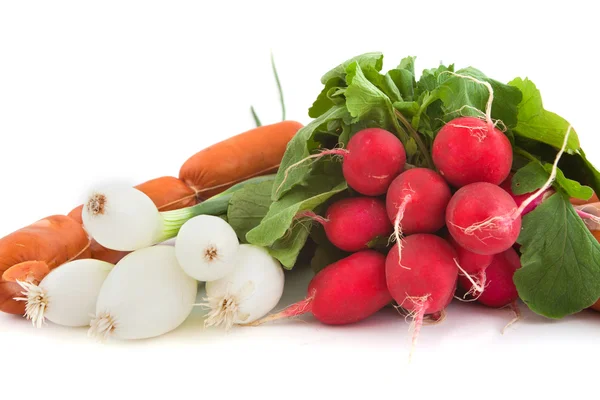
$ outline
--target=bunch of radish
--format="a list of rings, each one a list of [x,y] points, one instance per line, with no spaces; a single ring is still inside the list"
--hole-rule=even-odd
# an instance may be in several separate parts
[[[208,215],[194,215],[189,210],[178,213],[178,219],[169,221],[143,192],[133,188],[112,186],[94,189],[83,208],[82,217],[85,228],[90,236],[108,249],[131,251],[114,265],[100,260],[88,259],[70,261],[54,269],[37,283],[32,279],[16,280],[23,289],[23,296],[17,299],[26,302],[26,316],[37,327],[42,327],[46,321],[65,326],[78,327],[89,326],[88,335],[102,340],[112,337],[119,339],[143,339],[163,335],[179,327],[189,316],[196,305],[207,309],[205,326],[223,326],[228,329],[234,324],[250,323],[268,314],[278,304],[283,292],[284,276],[281,264],[263,248],[247,244],[240,244],[232,227],[220,217]],[[196,303],[199,282],[205,282],[206,296],[201,303]],[[175,244],[169,244],[164,241],[175,236]]]
[[[519,256],[514,247],[521,228],[521,215],[532,210],[549,190],[556,173],[556,164],[548,183],[533,194],[517,197],[510,192],[510,175],[513,159],[511,143],[489,118],[460,117],[448,122],[438,133],[433,142],[432,156],[435,169],[411,167],[406,164],[406,153],[401,141],[391,132],[377,128],[363,129],[350,138],[346,150],[334,149],[335,155],[341,155],[344,178],[351,189],[350,196],[330,204],[323,216],[309,211],[301,212],[298,216],[322,225],[328,240],[339,249],[353,254],[326,267],[316,274],[309,285],[306,298],[280,312],[255,321],[253,325],[310,313],[323,324],[338,325],[362,321],[392,302],[414,320],[413,349],[424,319],[440,321],[453,297],[465,301],[476,301],[490,307],[512,306],[518,316],[515,302],[518,296],[513,280],[514,273],[520,266]],[[390,238],[386,248],[372,249],[371,245],[382,238]]]

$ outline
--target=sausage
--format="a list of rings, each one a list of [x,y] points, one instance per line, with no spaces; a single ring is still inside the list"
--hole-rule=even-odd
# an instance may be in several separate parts
[[[48,271],[66,262],[77,259],[91,257],[90,241],[87,234],[81,225],[66,215],[53,215],[18,230],[0,239],[0,272],[3,278],[0,287],[0,311],[12,313],[20,313],[24,310],[23,306],[11,298],[17,288],[18,284],[6,284],[5,276],[10,279],[25,279],[31,275],[38,279],[37,272],[32,274],[32,271],[39,271],[47,267]]]
[[[291,121],[284,121],[275,124],[262,126],[234,136],[224,141],[215,144],[191,156],[180,169],[179,178],[196,192],[200,200],[204,200],[222,192],[235,184],[252,177],[274,173],[278,168],[288,143],[291,139],[302,126],[299,122]]]

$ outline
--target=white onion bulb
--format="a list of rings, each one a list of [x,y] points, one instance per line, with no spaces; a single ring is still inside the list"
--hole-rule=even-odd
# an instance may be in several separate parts
[[[26,302],[26,316],[37,327],[41,327],[46,319],[58,325],[73,327],[80,327],[89,325],[96,308],[97,297],[104,282],[114,265],[103,261],[90,259],[70,261],[54,269],[42,279],[38,285],[25,282],[18,282],[24,289],[24,297],[18,299]]]
[[[283,293],[284,283],[284,274],[280,263],[267,252],[265,248],[247,244],[241,244],[237,255],[236,266],[230,274],[218,280],[205,283],[207,296],[203,305],[210,309],[204,325],[209,326],[225,326],[228,330],[234,324],[247,324],[265,316],[278,304]]]
[[[218,216],[202,215],[192,218],[181,227],[175,243],[176,255],[180,265],[187,274],[199,281],[211,281],[219,279],[230,273],[235,267],[236,256],[239,248],[239,243],[236,233],[230,225]]]
[[[96,315],[91,324],[89,335],[104,339],[111,337],[122,339],[141,339],[154,337],[165,334],[175,329],[185,321],[191,312],[197,295],[197,281],[185,274],[178,264],[173,246],[158,245],[132,252],[119,261],[106,280],[99,294],[96,309]]]
[[[103,187],[93,191],[88,197],[82,211],[82,217],[84,228],[99,244],[109,249],[124,251],[134,251],[157,243],[163,231],[163,220],[158,210],[150,198],[140,190],[130,187],[113,185]]]

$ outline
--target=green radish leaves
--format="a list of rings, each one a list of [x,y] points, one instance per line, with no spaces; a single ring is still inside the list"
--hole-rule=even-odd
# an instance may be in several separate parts
[[[533,161],[528,164],[516,172],[511,181],[511,188],[514,194],[521,195],[533,192],[543,186],[550,176],[552,169],[552,164],[548,163],[542,164],[536,161]],[[593,191],[590,187],[581,185],[579,182],[566,178],[561,169],[557,169],[557,174],[555,179],[554,186],[558,188],[562,188],[569,196],[583,200],[589,200],[593,195]]]
[[[313,137],[317,130],[321,129],[330,122],[344,117],[348,114],[345,106],[334,106],[305,126],[299,130],[289,143],[279,168],[272,190],[272,200],[276,201],[295,186],[305,184],[309,173],[312,169],[311,160],[306,158],[311,154],[311,147],[315,147]]]
[[[291,269],[294,265],[298,255],[309,235],[311,222],[297,217],[301,211],[311,211],[325,202],[334,195],[347,189],[347,185],[339,173],[328,173],[323,173],[311,175],[307,178],[307,187],[297,186],[279,200],[272,203],[267,213],[258,226],[249,231],[246,235],[246,240],[252,244],[269,248],[270,253],[275,257],[287,268]]]
[[[227,212],[227,220],[234,230],[242,243],[247,243],[246,235],[249,231],[258,226],[268,211],[271,204],[271,194],[273,183],[272,181],[267,181],[256,184],[247,185],[233,194],[229,202],[229,206]]]
[[[590,306],[600,298],[600,245],[592,235],[581,219],[577,215],[567,196],[562,193],[556,193],[523,218],[523,228],[518,241],[521,245],[521,259],[522,267],[515,272],[514,280],[520,297],[532,311],[549,318],[560,318],[580,311]]]
[[[357,63],[362,69],[371,68],[377,71],[381,71],[383,64],[383,54],[379,52],[373,52],[371,53],[366,53],[352,58],[339,65],[325,74],[321,79],[321,84],[326,84],[331,78],[341,78],[345,80],[348,66],[353,63]]]
[[[514,132],[518,135],[543,143],[549,144],[555,148],[561,149],[569,124],[565,119],[552,112],[546,111],[543,107],[541,95],[533,82],[528,79],[516,78],[509,83],[509,85],[519,89],[522,94],[522,100],[518,107],[517,123]],[[572,154],[580,148],[579,140],[574,130],[570,135],[566,149],[567,153]]]

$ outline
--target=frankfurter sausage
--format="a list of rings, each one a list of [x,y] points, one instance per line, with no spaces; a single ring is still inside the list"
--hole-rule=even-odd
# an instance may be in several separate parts
[[[288,143],[291,139],[302,126],[299,122],[291,121],[284,121],[275,124],[262,126],[245,132],[213,145],[191,156],[180,169],[179,178],[196,192],[199,199],[204,200],[222,192],[237,183],[256,176],[276,173]]]

